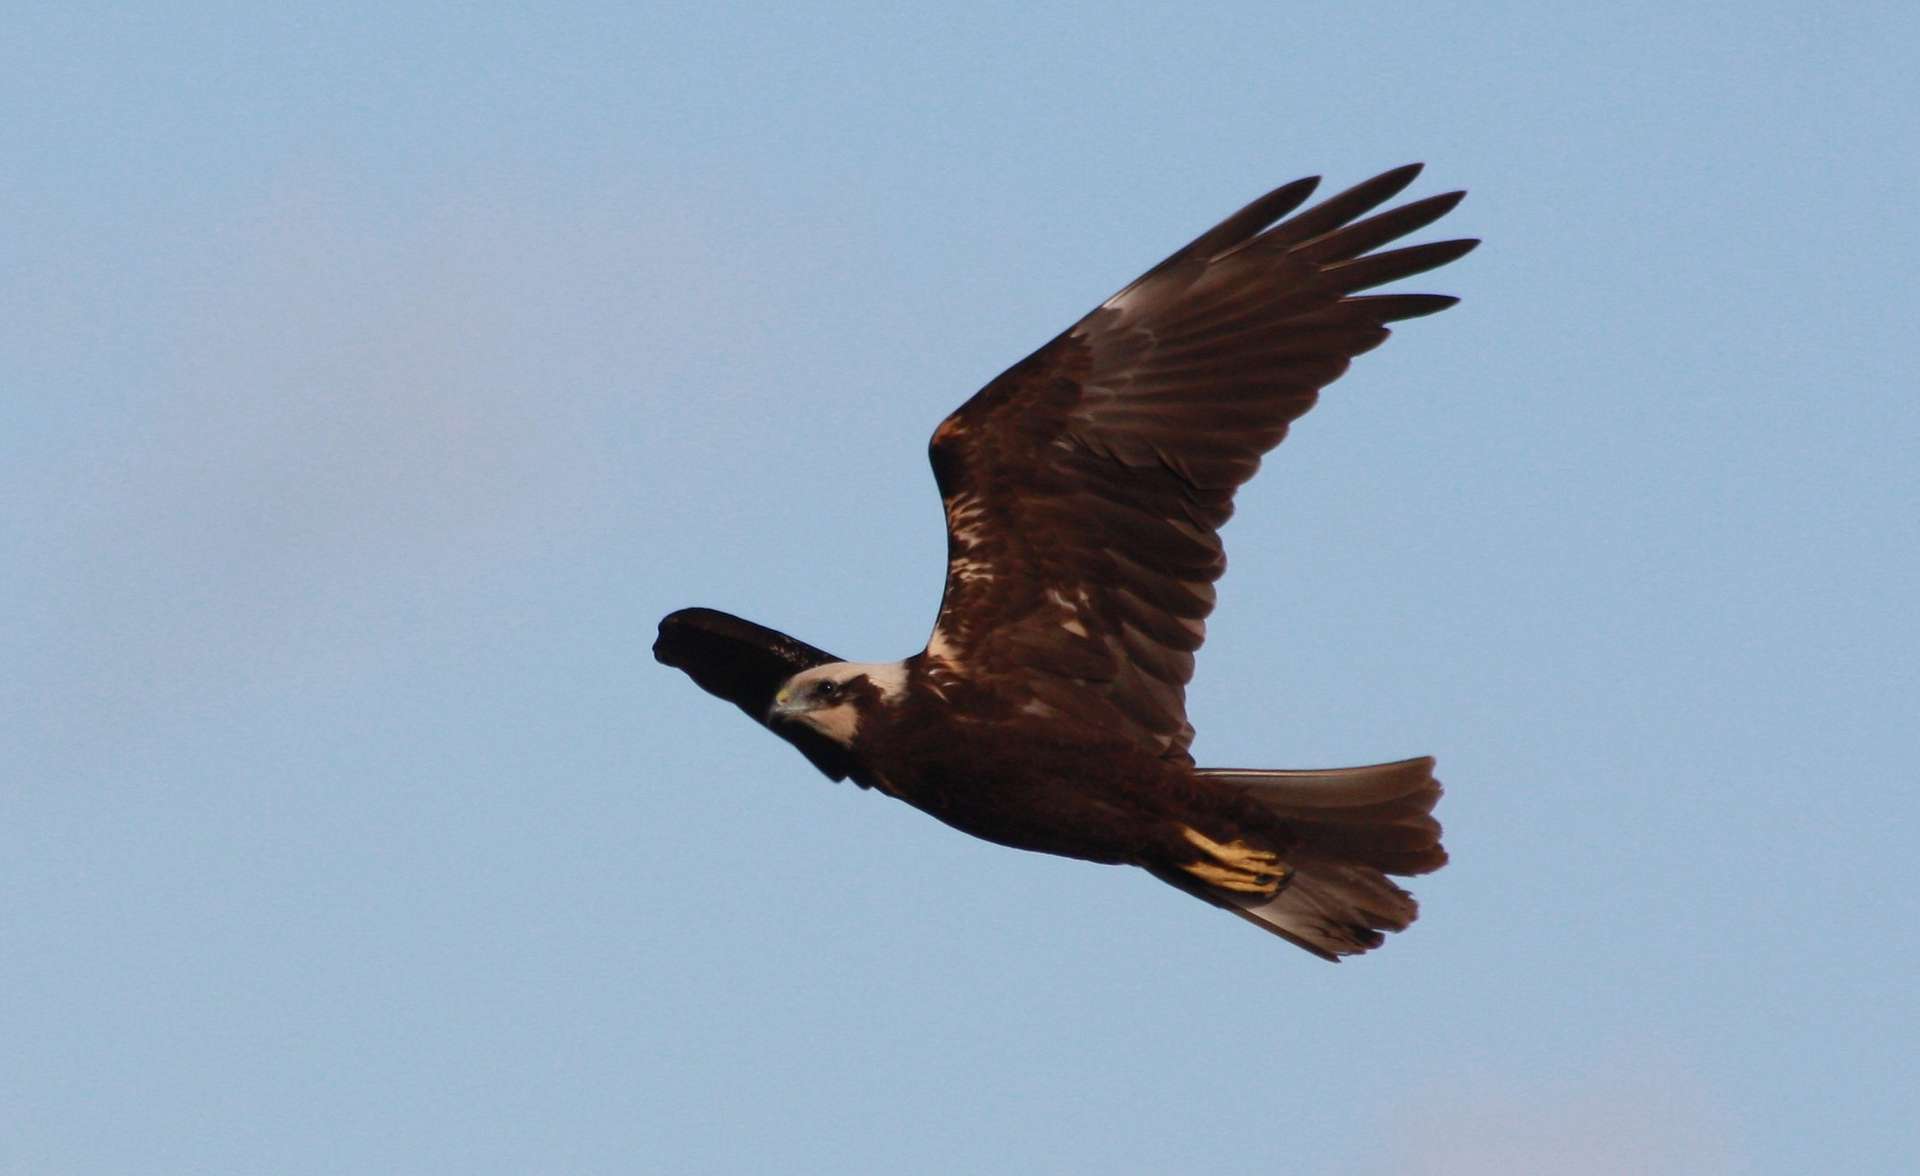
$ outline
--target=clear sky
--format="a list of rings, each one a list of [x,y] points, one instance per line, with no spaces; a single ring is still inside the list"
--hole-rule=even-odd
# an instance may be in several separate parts
[[[1903,1173],[1920,1167],[1913,837],[1920,710],[1920,445],[1915,8],[1892,4],[1085,5],[973,3],[930,12],[899,5],[471,6],[32,5],[13,9],[0,50],[0,1173],[731,1172]],[[1472,190],[1441,228],[1487,244],[1415,287],[1464,296],[1357,363],[1267,465],[1226,532],[1232,565],[1190,699],[1203,763],[1304,768],[1436,754],[1453,866],[1419,883],[1423,919],[1374,956],[1329,966],[1144,876],[974,843],[899,804],[821,779],[799,756],[649,657],[657,617],[696,602],[747,615],[849,657],[890,660],[921,648],[938,598],[944,540],[923,446],[934,424],[980,384],[1245,199],[1304,173],[1341,187],[1412,158],[1430,162],[1414,193]]]

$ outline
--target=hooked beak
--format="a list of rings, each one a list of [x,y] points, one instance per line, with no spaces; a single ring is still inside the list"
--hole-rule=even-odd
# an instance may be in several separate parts
[[[779,721],[793,720],[804,711],[795,704],[790,689],[783,687],[775,695],[764,719],[769,726]]]

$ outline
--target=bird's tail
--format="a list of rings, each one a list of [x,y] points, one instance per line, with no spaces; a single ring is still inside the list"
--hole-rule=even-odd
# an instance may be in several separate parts
[[[1199,770],[1199,779],[1235,788],[1281,821],[1293,846],[1282,857],[1292,871],[1285,885],[1272,896],[1217,888],[1182,870],[1154,871],[1161,879],[1242,917],[1330,961],[1381,946],[1386,931],[1402,931],[1417,918],[1415,898],[1388,880],[1387,875],[1415,875],[1435,871],[1447,862],[1438,821],[1430,814],[1443,790],[1432,774],[1433,760],[1425,757],[1386,764],[1324,771]]]

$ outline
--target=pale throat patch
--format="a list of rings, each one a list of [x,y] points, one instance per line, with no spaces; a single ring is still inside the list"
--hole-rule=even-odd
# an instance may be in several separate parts
[[[857,735],[859,724],[859,714],[856,708],[850,704],[842,704],[831,708],[814,710],[800,717],[802,723],[844,747],[851,747]]]

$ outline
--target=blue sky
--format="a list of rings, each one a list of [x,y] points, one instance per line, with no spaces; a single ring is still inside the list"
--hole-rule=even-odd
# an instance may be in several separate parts
[[[1907,871],[1920,675],[1915,289],[1919,17],[1898,5],[1214,7],[983,5],[929,12],[893,6],[480,7],[51,6],[13,15],[0,70],[0,656],[0,1173],[1281,1170],[1360,1174],[1905,1172],[1920,1161],[1914,1106],[1916,911]],[[1413,158],[1431,165],[1415,191],[1472,190],[1444,227],[1487,244],[1417,286],[1465,298],[1361,360],[1269,462],[1226,532],[1232,565],[1190,699],[1203,763],[1311,767],[1436,754],[1453,866],[1419,883],[1423,919],[1378,954],[1331,968],[1143,876],[972,843],[901,805],[839,785],[648,656],[657,617],[695,602],[747,615],[852,658],[898,658],[921,647],[939,594],[943,538],[923,444],[937,420],[990,377],[1248,197],[1305,173],[1341,186]]]

